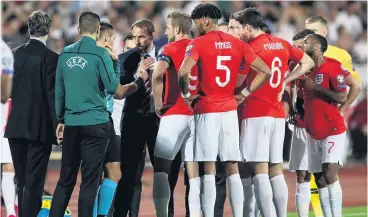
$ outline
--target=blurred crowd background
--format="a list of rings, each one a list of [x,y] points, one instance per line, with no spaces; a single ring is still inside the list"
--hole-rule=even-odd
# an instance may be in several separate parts
[[[100,0],[100,1],[34,1],[30,2],[22,1],[2,1],[2,36],[12,49],[28,40],[27,20],[30,13],[35,10],[43,10],[51,16],[52,22],[52,29],[47,46],[59,54],[63,47],[78,40],[79,36],[77,28],[79,14],[86,10],[92,10],[101,16],[103,20],[108,21],[117,29],[116,48],[121,53],[124,44],[123,37],[131,30],[130,25],[136,20],[144,17],[153,20],[156,30],[155,45],[160,47],[168,42],[164,34],[166,17],[168,13],[174,10],[180,10],[189,14],[197,4],[204,1],[111,1]],[[205,1],[217,4],[225,14],[220,23],[227,23],[230,14],[248,7],[257,7],[264,16],[264,20],[270,27],[272,33],[289,41],[291,40],[296,31],[303,29],[306,18],[313,15],[319,15],[326,18],[329,26],[328,39],[329,43],[344,49],[350,53],[354,64],[364,84],[366,84],[367,64],[367,2],[351,1],[330,1],[326,2],[296,1],[292,2],[282,1],[263,2],[241,1]],[[365,139],[363,144],[366,154],[367,132],[366,128],[367,118],[367,91],[365,88],[355,105],[360,105],[359,109],[351,110],[347,116],[352,118],[348,124],[351,130],[358,128]]]
[[[4,40],[14,47],[23,43],[28,39],[27,28],[27,18],[31,11],[39,9],[49,13],[52,18],[52,31],[48,46],[58,53],[63,47],[79,39],[77,28],[77,19],[82,10],[91,10],[96,12],[105,20],[111,22],[118,32],[117,47],[121,48],[123,44],[123,36],[130,31],[130,25],[136,20],[143,17],[151,19],[154,23],[156,28],[156,43],[159,47],[167,42],[164,36],[166,15],[173,10],[180,10],[190,14],[192,10],[200,1],[115,1],[112,2],[101,0],[102,1],[62,1],[58,2],[48,1],[34,1],[30,2],[20,1],[13,1],[3,2],[2,9],[2,16],[3,24],[2,28]],[[230,14],[246,7],[257,7],[264,16],[273,33],[287,40],[291,40],[296,31],[302,29],[306,18],[312,15],[320,15],[326,18],[329,23],[329,30],[328,37],[329,43],[333,44],[346,50],[351,54],[355,63],[366,63],[367,59],[367,14],[367,2],[341,2],[306,2],[302,1],[298,2],[275,1],[271,2],[217,1],[206,1],[217,4],[224,11],[224,16],[221,22],[227,22]]]

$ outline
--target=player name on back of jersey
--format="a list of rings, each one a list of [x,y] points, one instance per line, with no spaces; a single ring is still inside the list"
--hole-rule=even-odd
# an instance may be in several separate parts
[[[231,42],[215,42],[215,45],[216,49],[231,49],[232,47],[232,46]]]
[[[271,43],[263,44],[265,50],[280,50],[284,49],[284,47],[282,43],[280,42],[276,43]]]

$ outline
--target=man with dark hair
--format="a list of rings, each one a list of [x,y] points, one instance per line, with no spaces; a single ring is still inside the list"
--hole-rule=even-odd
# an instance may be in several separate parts
[[[123,52],[125,52],[131,49],[136,47],[136,45],[133,39],[133,36],[131,32],[129,32],[126,36],[125,34],[123,41],[124,41],[124,45]]]
[[[56,77],[55,104],[57,117],[59,122],[56,132],[59,142],[62,141],[63,149],[60,176],[51,205],[50,216],[57,217],[63,216],[75,185],[80,165],[83,179],[80,188],[78,207],[78,217],[91,217],[94,213],[94,204],[100,181],[103,163],[109,139],[109,113],[107,109],[107,94],[114,94],[121,99],[144,85],[147,73],[139,71],[137,79],[129,84],[123,86],[119,85],[120,69],[118,56],[111,46],[106,44],[104,48],[97,46],[96,41],[100,33],[100,19],[97,14],[88,11],[82,13],[79,18],[79,31],[82,36],[80,40],[75,43],[64,48],[60,56],[57,68]]]
[[[296,171],[297,181],[296,192],[295,196],[297,214],[301,217],[307,217],[309,214],[309,205],[311,196],[310,185],[310,179],[311,177],[307,170],[308,170],[308,164],[307,143],[308,137],[307,132],[305,128],[304,113],[304,109],[303,105],[304,101],[304,92],[302,88],[299,79],[295,81],[291,82],[291,91],[290,95],[292,108],[290,114],[289,123],[294,124],[294,129],[292,133],[292,137],[290,155],[290,159],[289,170]],[[303,49],[305,44],[304,40],[307,35],[314,34],[313,30],[307,29],[299,31],[293,36],[292,40],[293,46],[298,48]],[[290,70],[293,70],[298,63],[291,62],[289,65]]]
[[[345,69],[339,61],[322,56],[328,47],[327,41],[323,36],[315,34],[310,34],[305,39],[304,51],[313,58],[316,67],[311,73],[302,83],[305,93],[305,100],[304,104],[305,112],[306,129],[308,133],[308,172],[313,173],[318,188],[321,205],[324,216],[338,217],[342,215],[342,190],[338,178],[337,173],[339,166],[342,166],[342,160],[346,138],[346,128],[344,119],[341,113],[340,107],[349,107],[359,94],[361,90],[361,85],[353,76],[350,72]],[[351,87],[347,94],[347,86]]]
[[[354,76],[359,83],[360,81],[360,77],[353,64],[351,56],[346,50],[330,45],[329,44],[327,50],[323,54],[323,56],[334,59],[340,62],[344,68],[350,72]],[[322,36],[326,38],[328,33],[328,24],[325,18],[318,16],[313,16],[306,19],[305,24],[305,29],[309,29]],[[320,206],[318,205],[320,202],[316,194],[313,194],[311,199],[313,208],[316,215],[322,215]],[[318,187],[313,176],[311,178],[311,190]],[[345,107],[339,107],[343,113],[347,108]]]
[[[142,172],[138,175],[141,180],[143,170],[140,171],[140,163],[147,145],[151,162],[154,166],[154,150],[159,123],[160,119],[155,112],[153,100],[151,93],[150,81],[145,86],[137,90],[137,92],[126,98],[124,106],[121,124],[121,163],[122,177],[119,183],[115,199],[114,217],[125,217],[132,206],[131,212],[128,214],[133,217],[138,216],[140,197],[132,197],[134,192],[141,191],[133,186],[138,182],[137,171]],[[148,71],[150,75],[156,63],[155,59],[157,55],[158,51],[153,42],[155,34],[155,29],[153,24],[150,20],[143,18],[133,23],[131,28],[133,37],[136,47],[119,55],[119,59],[121,63],[121,72],[120,83],[125,84],[133,81],[136,74],[137,69],[142,69]],[[171,169],[169,177],[170,183],[170,189],[172,193],[177,180],[180,167],[180,155],[176,156],[179,160],[174,163]],[[169,211],[170,215],[173,215],[173,200],[170,200]]]
[[[20,217],[36,217],[41,206],[42,195],[48,163],[52,147],[52,144],[56,144],[55,130],[56,126],[54,84],[55,86],[55,71],[58,59],[58,55],[46,47],[46,43],[51,25],[51,20],[47,14],[41,11],[33,11],[28,18],[28,25],[30,37],[29,41],[22,45],[13,49],[14,57],[14,67],[16,75],[13,81],[13,87],[11,95],[12,101],[12,107],[10,112],[4,137],[8,138],[15,171],[17,179],[17,191]]]
[[[121,161],[120,156],[120,138],[116,134],[114,126],[114,122],[112,118],[112,114],[114,110],[114,94],[107,93],[107,109],[110,115],[109,120],[110,127],[109,128],[109,140],[106,152],[104,163],[104,179],[101,184],[95,204],[95,210],[98,217],[104,217],[108,215],[115,193],[116,188],[119,181],[121,177],[120,164]],[[115,30],[112,25],[107,22],[100,22],[100,32],[96,42],[98,46],[108,49],[113,49],[114,43],[116,36]]]
[[[182,158],[186,164],[186,169],[191,177],[193,172],[198,173],[198,164],[193,161],[192,148],[193,150],[193,134],[194,126],[193,119],[193,114],[180,95],[180,90],[177,81],[177,73],[184,58],[185,50],[190,41],[189,34],[192,28],[192,21],[189,15],[176,11],[172,11],[167,17],[165,34],[169,43],[160,49],[157,60],[158,61],[152,76],[152,90],[154,98],[154,104],[157,115],[161,117],[155,148],[154,169],[153,196],[156,209],[156,215],[162,217],[168,217],[168,205],[171,197],[170,186],[168,177],[172,163],[181,149]],[[193,95],[196,89],[197,72],[196,67],[191,70],[191,89]],[[199,196],[197,201],[189,200],[189,206],[200,206]],[[197,216],[201,213],[193,213],[192,216]],[[164,82],[164,75],[165,77],[165,85]]]
[[[193,40],[186,49],[186,56],[179,70],[179,82],[183,97],[188,105],[192,106],[194,110],[195,128],[195,144],[193,150],[196,162],[204,162],[204,167],[202,203],[203,216],[214,216],[214,208],[216,197],[215,175],[216,170],[215,163],[218,155],[226,165],[230,201],[234,217],[243,216],[243,193],[241,180],[239,174],[237,161],[242,161],[239,146],[239,134],[237,112],[237,102],[234,97],[234,92],[239,74],[239,66],[246,64],[253,69],[259,72],[257,79],[250,87],[251,91],[257,90],[269,78],[270,70],[266,65],[253,51],[247,44],[226,33],[218,30],[218,20],[223,16],[221,11],[216,5],[206,3],[197,5],[192,12],[191,17],[194,20],[197,34],[201,36]],[[199,83],[198,84],[199,94],[192,96],[189,91],[189,78],[191,70],[197,63]],[[190,185],[190,192],[196,197],[200,197],[201,181],[192,181]],[[195,214],[200,213],[199,207],[192,207],[198,209],[189,211]],[[207,51],[211,49],[211,55]],[[188,177],[194,179],[197,177]]]
[[[273,205],[276,209],[277,216],[286,216],[287,212],[288,188],[283,173],[282,162],[283,164],[283,146],[285,130],[285,120],[286,116],[285,111],[284,104],[279,97],[279,93],[284,91],[286,84],[304,74],[313,67],[313,60],[301,50],[294,47],[291,44],[284,40],[266,33],[266,26],[263,21],[261,14],[254,8],[247,8],[236,13],[233,17],[237,24],[237,28],[240,39],[248,43],[266,63],[271,69],[271,79],[256,92],[248,96],[242,112],[241,130],[240,143],[244,159],[250,167],[250,172],[253,178],[247,177],[243,182],[243,187],[246,194],[245,202],[250,206],[253,196],[253,192],[251,188],[252,181],[254,185],[254,194],[257,204],[262,216],[267,217],[273,215]],[[288,60],[292,60],[302,65],[285,77],[288,68]],[[247,75],[246,86],[251,87],[251,82],[255,80],[256,71],[252,71]]]

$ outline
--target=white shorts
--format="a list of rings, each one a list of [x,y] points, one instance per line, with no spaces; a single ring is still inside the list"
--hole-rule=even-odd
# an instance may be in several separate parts
[[[3,164],[8,163],[12,163],[12,159],[9,143],[7,138],[2,138],[1,141],[1,163]]]
[[[240,143],[243,159],[248,162],[258,162],[283,163],[283,147],[285,131],[285,119],[281,118],[267,117],[259,117],[255,118],[247,118],[242,121],[241,126],[241,130]]]
[[[325,139],[321,140],[316,140],[309,136],[308,152],[308,171],[311,173],[317,173],[322,172],[322,164],[327,163],[338,163],[341,167],[343,164],[343,155],[344,147],[346,143],[346,132],[338,135],[329,136]]]
[[[170,160],[174,160],[174,159],[181,148],[182,157],[183,161],[193,161],[193,143],[194,127],[194,123],[193,116],[183,115],[169,115],[161,118],[158,132],[156,140],[154,156],[160,158]]]
[[[221,162],[230,161],[241,161],[241,158],[239,146],[239,132],[237,111],[236,110],[232,111],[215,113],[198,114],[194,114],[195,126],[194,159],[194,161],[198,162],[207,161],[216,161],[218,155]]]
[[[294,128],[291,146],[289,170],[294,171],[298,170],[299,171],[307,171],[308,169],[308,154],[307,150],[308,150],[307,146],[308,142],[308,138],[309,136],[305,128],[300,128],[295,126]]]

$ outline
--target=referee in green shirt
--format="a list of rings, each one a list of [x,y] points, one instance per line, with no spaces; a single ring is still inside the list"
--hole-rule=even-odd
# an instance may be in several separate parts
[[[82,36],[80,40],[75,43],[64,48],[59,58],[56,73],[55,96],[55,104],[57,117],[60,122],[57,128],[57,135],[59,142],[63,141],[62,148],[62,162],[60,176],[53,198],[50,212],[50,216],[55,217],[63,217],[77,179],[79,168],[81,165],[82,181],[79,194],[78,207],[78,217],[92,217],[94,204],[98,188],[101,178],[102,168],[109,138],[109,113],[107,109],[107,94],[114,94],[124,89],[124,93],[130,89],[134,91],[138,87],[144,85],[144,79],[140,77],[134,82],[122,88],[119,84],[120,73],[118,60],[116,55],[110,50],[100,47],[96,45],[96,39],[99,34],[100,24],[100,19],[98,15],[92,12],[83,12],[79,18],[79,31]]]

